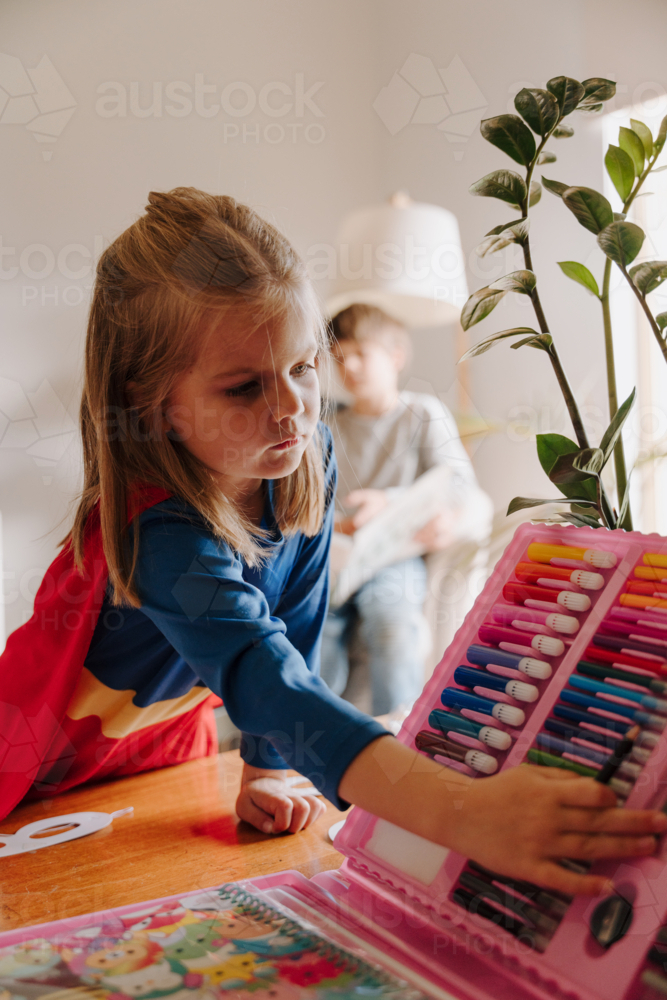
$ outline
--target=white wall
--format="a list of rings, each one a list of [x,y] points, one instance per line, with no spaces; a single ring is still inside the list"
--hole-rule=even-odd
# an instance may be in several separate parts
[[[501,5],[492,0],[276,0],[5,0],[0,11],[3,52],[33,69],[46,53],[76,102],[72,117],[54,143],[38,142],[25,124],[0,124],[0,152],[4,167],[1,236],[12,252],[1,259],[0,429],[0,504],[3,518],[7,631],[23,622],[36,586],[68,526],[68,507],[79,485],[79,455],[75,431],[90,275],[71,276],[142,211],[148,191],[186,184],[233,195],[252,204],[282,227],[304,253],[317,243],[332,241],[339,217],[350,208],[380,200],[395,188],[406,188],[415,199],[443,204],[457,213],[467,254],[492,225],[508,217],[499,203],[467,195],[470,182],[507,161],[475,132],[465,141],[451,142],[432,125],[408,125],[392,136],[372,108],[377,95],[412,52],[429,57],[439,69],[459,55],[488,102],[487,116],[503,112],[520,82],[541,85],[553,74],[602,75],[618,80],[630,99],[644,82],[666,83],[661,43],[667,28],[667,8],[658,0],[585,0],[509,0]],[[565,363],[582,400],[604,412],[599,326],[594,302],[559,275],[554,259],[587,259],[594,241],[547,195],[535,218],[535,260],[547,309]],[[306,90],[321,81],[310,106],[294,107],[283,117],[272,118],[258,108],[243,118],[221,110],[206,117],[194,110],[180,118],[166,113],[139,118],[129,105],[125,116],[103,117],[98,106],[100,86],[115,81],[130,98],[133,83],[138,84],[139,107],[149,107],[153,84],[180,81],[193,85],[198,74],[217,91],[205,97],[205,109],[219,103],[224,86],[240,80],[252,94],[273,81],[294,91],[302,74]],[[482,416],[502,424],[517,403],[531,406],[542,415],[541,430],[556,429],[561,415],[549,368],[540,354],[499,349],[471,364],[472,402]],[[514,493],[544,493],[550,488],[538,469],[532,446],[501,431],[479,441],[474,460],[481,480],[500,508]],[[456,379],[451,330],[417,333],[415,358],[406,376],[444,393]],[[581,124],[578,137],[559,144],[560,163],[549,167],[550,175],[577,183],[600,184],[601,171],[596,124]],[[475,337],[529,319],[529,312],[510,302],[475,332]],[[58,107],[68,102],[52,87],[38,97]],[[82,249],[57,263],[60,250],[73,243]],[[480,273],[469,273],[471,289],[487,282]],[[277,91],[269,97],[275,106],[290,97]],[[35,243],[47,252],[24,253]]]

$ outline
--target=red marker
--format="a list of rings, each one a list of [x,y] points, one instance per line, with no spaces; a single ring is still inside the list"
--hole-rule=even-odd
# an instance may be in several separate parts
[[[613,665],[633,667],[642,670],[649,670],[657,674],[661,674],[667,671],[660,662],[642,657],[636,657],[627,652],[603,649],[601,647],[590,645],[586,650],[582,658],[596,662],[608,663]]]
[[[517,565],[514,571],[518,579],[522,582],[560,589],[563,585],[572,584],[585,590],[600,590],[604,585],[605,581],[601,574],[582,570],[574,570],[527,562],[522,562]]]
[[[591,606],[590,598],[584,594],[576,593],[569,590],[559,590],[551,594],[545,592],[545,588],[528,584],[513,582],[509,582],[503,588],[503,598],[512,603],[521,604],[533,608],[556,613],[562,613],[561,608],[576,613],[580,613],[589,610]],[[545,598],[552,598],[546,601]]]
[[[478,635],[481,641],[490,645],[496,645],[501,649],[524,656],[531,656],[535,649],[545,656],[561,656],[565,649],[564,643],[556,637],[539,634],[531,636],[528,632],[524,634],[514,629],[491,625],[481,625]]]

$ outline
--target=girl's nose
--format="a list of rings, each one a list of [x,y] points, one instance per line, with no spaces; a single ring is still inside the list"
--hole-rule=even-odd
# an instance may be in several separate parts
[[[279,423],[295,418],[305,411],[304,403],[299,392],[289,383],[281,380],[275,384],[272,391],[267,394],[267,400],[273,419]]]

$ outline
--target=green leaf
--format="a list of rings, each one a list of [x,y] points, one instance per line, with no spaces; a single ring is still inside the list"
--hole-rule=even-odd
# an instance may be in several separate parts
[[[559,513],[559,521],[572,524],[579,527],[589,527],[598,528],[602,526],[596,517],[586,515],[581,513],[567,512]]]
[[[540,335],[527,337],[511,345],[510,344],[511,349],[517,349],[523,346],[528,346],[545,351],[549,353],[551,346],[553,343],[553,338],[548,334],[538,334]]]
[[[498,235],[506,229],[514,226],[520,223],[525,223],[529,226],[529,219],[518,219],[503,223],[495,227],[486,234],[486,236]]]
[[[608,257],[624,268],[635,259],[640,250],[645,238],[645,234],[641,228],[633,223],[627,222],[613,222],[598,234],[598,244]]]
[[[518,270],[495,280],[488,288],[504,292],[511,291],[521,294],[531,294],[536,285],[536,279],[534,273],[528,270]]]
[[[541,505],[556,503],[566,503],[571,501],[562,497],[554,499],[544,499],[520,497],[516,497],[511,500],[507,510],[507,515],[522,510]],[[595,502],[582,497],[573,499],[578,503],[592,504]]]
[[[558,102],[561,116],[567,116],[574,110],[585,95],[585,88],[580,82],[572,78],[560,76],[551,79],[547,82],[546,87],[549,92],[553,94]]]
[[[621,405],[612,419],[600,443],[600,448],[603,453],[603,466],[608,461],[621,434],[623,425],[634,403],[636,395],[636,389],[633,388],[632,392],[626,400]]]
[[[559,456],[553,466],[549,474],[549,479],[556,485],[571,485],[591,478],[590,471],[578,469],[574,463],[579,454],[579,450],[574,454],[567,454]],[[588,455],[592,449],[583,449]]]
[[[471,185],[469,191],[472,195],[493,197],[504,201],[520,210],[524,205],[527,194],[526,184],[519,174],[511,170],[496,170],[486,175]]]
[[[529,208],[536,204],[540,201],[542,192],[542,188],[540,184],[536,181],[532,181],[531,184],[530,191]]]
[[[646,159],[651,158],[653,154],[653,142],[652,133],[645,123],[634,119],[630,119],[631,128],[641,141]]]
[[[635,178],[635,166],[629,154],[618,146],[610,145],[605,156],[605,164],[607,172],[623,203],[627,200],[633,186]]]
[[[523,245],[527,239],[529,227],[529,219],[526,218],[502,229],[499,233],[488,236],[479,244],[475,251],[478,256],[483,257],[491,253],[497,252],[514,243]]]
[[[667,277],[667,261],[654,261],[639,264],[630,269],[629,273],[632,280],[636,287],[641,291],[643,295],[647,295],[661,285]]]
[[[626,217],[627,217],[625,213],[620,213],[614,212],[613,215],[613,221],[625,221]]]
[[[662,166],[654,168],[652,168],[651,173],[653,174],[661,172],[665,170],[667,170],[667,165],[662,165]]]
[[[662,120],[659,129],[658,134],[654,143],[653,148],[654,153],[657,157],[663,148],[667,137],[667,115]]]
[[[630,157],[633,163],[636,175],[640,176],[644,169],[645,157],[644,147],[641,138],[631,129],[624,127],[620,127],[619,132],[619,145]]]
[[[607,199],[597,191],[586,187],[569,187],[562,195],[563,201],[576,217],[580,224],[593,233],[598,234],[613,221],[613,214],[611,206]]]
[[[567,125],[559,124],[556,128],[552,134],[554,138],[565,138],[570,137],[574,135],[574,130],[571,126]]]
[[[633,470],[631,470],[627,478],[625,491],[622,499],[618,516],[617,523],[620,527],[624,519],[629,505],[630,497],[630,482]]]
[[[492,335],[486,338],[470,349],[459,359],[459,363],[470,358],[478,356],[489,350],[500,341],[509,337],[527,334],[538,336],[537,331],[531,329],[526,327],[519,327],[503,331]]]
[[[603,110],[603,103],[598,103],[596,104],[582,104],[579,109],[583,113],[589,113],[591,114],[598,113]]]
[[[542,165],[546,163],[557,162],[557,157],[553,152],[549,150],[544,150],[538,155],[537,162],[538,165]]]
[[[558,197],[562,197],[565,191],[569,189],[569,185],[556,181],[550,180],[542,175],[542,183],[547,190]]]
[[[506,294],[504,290],[491,289],[491,286],[487,286],[477,291],[472,293],[463,308],[460,320],[463,330],[468,329],[482,320],[491,313],[500,300]]]
[[[534,157],[536,150],[535,141],[531,132],[522,120],[517,115],[505,114],[496,117],[484,120],[480,123],[480,131],[485,139],[508,155],[517,162],[525,166],[529,165]]]
[[[660,330],[664,329],[667,325],[667,312],[663,312],[656,315],[655,318],[657,324]]]
[[[579,450],[578,444],[565,436],[555,433],[537,434],[536,439],[538,458],[543,469],[548,477],[559,457],[567,455],[574,456]],[[567,484],[558,484],[558,487],[565,496],[572,500],[576,496],[587,498],[587,502],[597,503],[597,487],[595,479],[589,477],[575,486]]]
[[[590,78],[581,82],[585,91],[584,96],[577,105],[577,110],[586,110],[600,103],[608,100],[614,96],[616,92],[616,86],[615,82],[602,78]]]
[[[595,278],[588,268],[584,265],[574,261],[565,261],[563,262],[558,262],[558,265],[566,276],[579,283],[599,299],[600,294],[597,282]]]
[[[558,122],[560,115],[559,104],[555,96],[547,90],[536,88],[523,88],[516,96],[514,102],[515,108],[535,133],[543,138],[547,135]]]
[[[601,448],[587,448],[581,450],[574,458],[572,462],[573,469],[597,476],[601,473],[605,463],[605,454]]]

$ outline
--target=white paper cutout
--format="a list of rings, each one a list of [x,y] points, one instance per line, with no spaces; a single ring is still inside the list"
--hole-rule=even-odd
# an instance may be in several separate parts
[[[33,851],[89,835],[103,829],[112,823],[114,818],[133,814],[133,806],[109,814],[101,812],[81,812],[48,817],[26,825],[13,834],[0,833],[0,858]]]

